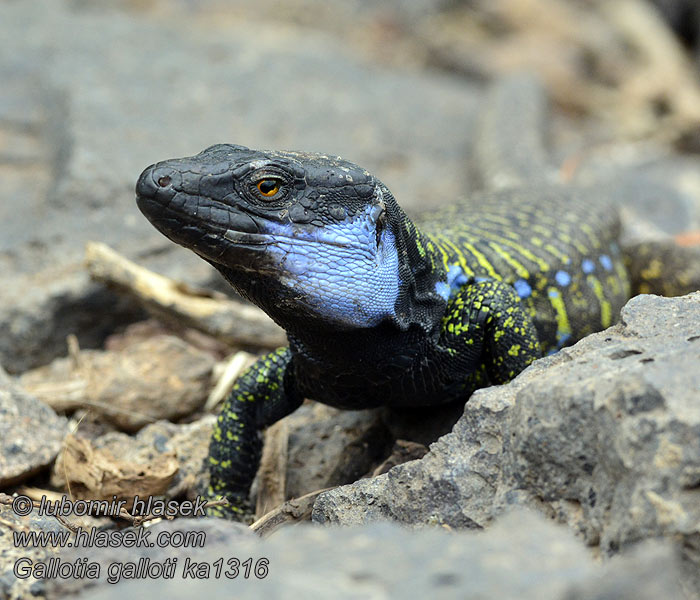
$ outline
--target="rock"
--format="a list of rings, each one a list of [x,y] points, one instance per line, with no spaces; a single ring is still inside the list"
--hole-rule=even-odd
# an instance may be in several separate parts
[[[191,423],[177,425],[163,420],[143,428],[136,437],[137,442],[145,446],[149,445],[160,452],[171,451],[175,454],[178,465],[178,471],[166,493],[167,497],[173,498],[184,497],[192,501],[205,490],[208,484],[208,473],[205,462],[208,452],[210,440],[216,418],[214,415],[207,415]]]
[[[19,381],[25,389],[54,404],[55,408],[65,410],[87,406],[124,431],[136,431],[147,424],[160,419],[176,420],[192,413],[204,404],[211,387],[211,374],[215,361],[211,355],[172,335],[157,335],[144,340],[138,339],[114,351],[85,350],[78,357],[57,359],[50,365],[33,370],[22,375]],[[71,390],[70,394],[56,394],[57,390]]]
[[[389,518],[412,526],[435,522],[457,527],[484,527],[509,504],[525,504],[570,524],[589,543],[609,555],[637,541],[660,536],[682,541],[687,561],[695,561],[694,584],[700,590],[697,546],[700,538],[700,360],[700,291],[681,298],[637,296],[622,309],[621,323],[533,364],[509,384],[477,391],[466,405],[464,416],[451,433],[438,440],[423,459],[395,467],[384,475],[326,492],[316,502],[312,516],[314,521],[350,524]]]
[[[632,299],[622,311],[621,325],[586,339],[566,353],[551,371],[518,391],[508,429],[510,438],[504,456],[504,480],[512,489],[523,489],[545,501],[564,500],[578,504],[582,510],[586,541],[599,545],[604,551],[613,552],[628,543],[649,537],[700,534],[700,370],[700,292],[676,299],[642,296]]]
[[[452,527],[479,528],[488,524],[493,514],[493,504],[502,461],[501,450],[505,414],[510,407],[509,401],[496,394],[486,395],[481,391],[473,395],[462,418],[455,426],[454,430],[431,445],[428,454],[421,459],[402,464],[377,477],[361,480],[353,484],[334,489],[321,495],[314,506],[313,520],[320,523],[358,524],[387,519],[418,526],[429,524],[446,524]]]
[[[592,193],[609,197],[621,207],[622,226],[622,243],[626,245],[649,239],[657,239],[700,228],[700,173],[697,162],[689,157],[670,155],[662,147],[652,146],[631,147],[622,144],[611,148],[603,148],[593,151],[583,161],[572,177],[572,184],[591,189]]]
[[[40,59],[3,52],[0,61],[3,83],[3,97],[0,101],[0,166],[3,182],[0,198],[0,270],[3,274],[3,285],[0,291],[0,362],[11,374],[46,362],[64,350],[66,335],[80,331],[83,346],[96,346],[117,322],[138,318],[142,311],[130,306],[102,288],[89,283],[81,264],[82,246],[86,237],[87,214],[59,208],[53,202],[56,183],[70,150],[70,137],[65,128],[67,121],[67,94],[41,74]],[[5,49],[7,26],[11,26],[2,8],[0,19],[0,38]],[[91,212],[89,219],[94,222],[100,220]]]
[[[125,507],[128,511],[133,505],[135,496],[142,498],[161,495],[165,493],[177,472],[178,466],[173,452],[156,453],[152,452],[146,457],[136,454],[133,439],[126,437],[118,441],[114,438],[124,434],[112,433],[93,441],[68,435],[54,473],[66,482],[66,487],[72,497],[88,500],[105,500],[110,501],[114,498],[126,501]],[[118,454],[117,449],[124,451]]]
[[[683,567],[678,564],[677,555],[671,551],[668,545],[664,546],[655,541],[642,543],[631,549],[625,556],[613,558],[602,572],[591,581],[584,584],[574,584],[568,592],[567,600],[634,600],[638,598],[664,598],[669,594],[685,598],[693,598],[693,592],[682,584],[680,575]]]
[[[634,555],[604,568],[596,563],[570,533],[537,515],[522,511],[506,516],[486,533],[450,532],[434,528],[414,532],[388,523],[358,528],[337,529],[300,526],[284,529],[263,541],[242,535],[228,522],[205,520],[172,522],[171,527],[181,530],[207,530],[207,543],[204,549],[131,550],[122,548],[92,554],[105,565],[137,560],[141,556],[151,556],[154,561],[176,556],[178,560],[176,575],[171,579],[143,579],[105,585],[106,573],[102,573],[97,588],[86,589],[80,597],[106,599],[130,597],[148,597],[191,598],[193,594],[212,598],[229,597],[234,584],[236,598],[284,597],[289,598],[455,598],[515,598],[544,600],[587,599],[610,597],[657,600],[660,588],[664,598],[682,599],[678,585],[679,569],[672,549],[659,543],[640,548]],[[254,560],[247,578],[242,566],[235,581],[211,574],[199,580],[183,579],[181,573],[188,556],[194,561],[212,563],[223,556]],[[76,592],[76,581],[51,581],[47,587],[47,599],[60,598],[68,591]],[[267,559],[266,570],[255,571],[254,566],[262,558]]]
[[[49,544],[40,545],[16,543],[14,537],[17,533],[44,532],[51,534],[64,535],[70,532],[53,517],[38,515],[36,509],[29,516],[19,516],[15,514],[10,506],[0,505],[0,564],[0,598],[11,600],[17,600],[40,595],[43,589],[43,581],[32,577],[25,579],[19,579],[12,573],[17,560],[28,559],[34,562],[44,562],[59,555],[61,548]]]
[[[159,488],[150,490],[150,494],[162,494],[169,498],[186,498],[192,500],[207,487],[203,482],[206,477],[204,462],[208,452],[209,441],[215,420],[214,416],[210,415],[192,423],[177,425],[163,420],[147,426],[134,437],[118,432],[108,433],[98,437],[88,444],[90,452],[113,457],[104,464],[115,466],[123,463],[124,469],[109,468],[110,478],[103,474],[97,481],[101,487],[110,482],[114,488],[104,493],[92,486],[93,497],[111,497],[111,493],[121,496],[148,495],[148,491],[135,487],[144,485],[140,481],[147,477]],[[51,483],[57,488],[66,488],[66,475],[69,476],[71,490],[80,490],[95,479],[94,474],[98,466],[95,459],[89,464],[88,480],[82,471],[77,473],[65,467],[63,454],[54,467]],[[134,480],[135,472],[140,472],[141,476]],[[81,439],[82,445],[89,442]],[[157,464],[162,467],[154,471]]]
[[[51,408],[14,385],[4,371],[0,367],[0,488],[6,489],[30,477],[50,465],[57,456],[64,438],[68,431],[68,424],[66,418],[56,415]]]
[[[118,544],[112,547],[75,548],[63,551],[60,558],[65,562],[74,562],[84,557],[100,565],[100,579],[90,580],[70,577],[54,579],[44,582],[39,582],[41,592],[47,599],[71,597],[82,589],[87,596],[94,592],[94,586],[104,585],[110,575],[118,581],[119,567],[110,567],[115,564],[138,563],[140,559],[148,558],[153,562],[177,561],[179,569],[176,580],[182,582],[183,563],[188,559],[196,561],[211,557],[212,551],[228,559],[234,548],[250,548],[257,540],[249,528],[239,523],[215,519],[179,518],[171,521],[166,520],[155,523],[147,528],[147,541],[152,546],[144,545],[127,548]],[[180,538],[181,545],[164,543],[160,547],[156,542],[157,536],[162,534],[179,536],[181,533],[192,536],[187,543],[184,537]],[[155,585],[162,585],[165,580],[161,577],[156,577],[151,579]],[[139,528],[126,528],[121,531],[134,531],[138,534]],[[222,581],[229,581],[222,575]],[[156,597],[160,595],[154,592]]]
[[[344,411],[314,402],[307,402],[298,409],[266,430],[262,458],[251,493],[256,505],[255,515],[257,519],[283,504],[287,500],[297,498],[326,488],[353,482],[370,472],[389,453],[392,440],[391,435],[383,420],[381,410]],[[301,520],[308,518],[304,511],[294,509]]]
[[[317,403],[308,403],[286,418],[290,432],[288,452],[286,498],[294,498],[323,488],[340,485],[357,480],[369,471],[390,452],[392,440],[382,421],[380,412],[375,410],[344,411]]]

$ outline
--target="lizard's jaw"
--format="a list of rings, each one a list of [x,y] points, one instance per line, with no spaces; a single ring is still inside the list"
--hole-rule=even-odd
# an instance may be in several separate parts
[[[265,234],[225,230],[221,244],[227,248],[215,261],[225,269],[227,278],[243,293],[255,301],[274,318],[279,309],[278,302],[284,298],[287,305],[294,304],[297,316],[302,314],[339,329],[348,329],[373,327],[383,320],[393,318],[400,287],[397,249],[393,232],[385,228],[378,233],[372,207],[360,218],[323,227],[296,228],[268,222]],[[257,300],[247,287],[258,277],[264,278],[263,286],[278,297],[266,295]],[[232,271],[248,271],[243,277],[230,276]]]

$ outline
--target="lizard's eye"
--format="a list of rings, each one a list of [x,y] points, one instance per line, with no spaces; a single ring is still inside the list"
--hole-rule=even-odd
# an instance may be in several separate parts
[[[263,196],[267,198],[271,198],[278,194],[280,190],[281,186],[281,182],[277,179],[268,178],[258,181],[256,184],[257,189]]]
[[[252,173],[247,180],[248,188],[254,199],[265,202],[271,201],[278,202],[285,198],[290,191],[290,186],[293,180],[291,176],[286,172],[274,166],[268,165]]]

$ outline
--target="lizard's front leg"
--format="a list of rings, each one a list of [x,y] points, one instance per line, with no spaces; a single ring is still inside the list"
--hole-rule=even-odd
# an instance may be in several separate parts
[[[534,324],[513,288],[502,282],[490,279],[463,286],[448,304],[442,326],[440,345],[448,348],[455,358],[455,365],[469,373],[465,385],[465,393],[470,394],[475,389],[491,384],[501,384],[510,380],[542,354]]]
[[[223,497],[228,499],[229,505],[213,507],[208,510],[209,515],[238,520],[245,520],[252,512],[249,500],[249,492],[259,464],[262,444],[260,430],[289,414],[299,407],[303,399],[295,390],[289,370],[291,355],[289,348],[281,348],[262,357],[240,376],[223,405],[213,432],[210,444],[208,462],[210,477],[208,496],[213,499]]]

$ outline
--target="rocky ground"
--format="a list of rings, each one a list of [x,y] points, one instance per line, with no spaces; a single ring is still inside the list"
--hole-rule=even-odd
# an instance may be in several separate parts
[[[409,211],[428,210],[455,195],[504,180],[482,164],[493,137],[482,124],[500,109],[484,82],[514,68],[536,72],[554,111],[529,112],[526,94],[512,114],[511,130],[526,131],[528,114],[547,130],[542,173],[587,193],[606,194],[622,208],[623,240],[633,271],[657,274],[650,292],[665,292],[669,279],[686,277],[688,292],[700,286],[700,163],[697,158],[700,107],[698,15],[693,3],[656,1],[678,36],[642,1],[581,4],[562,0],[323,2],[315,0],[237,2],[103,1],[0,1],[0,272],[0,492],[31,497],[121,498],[135,495],[193,501],[207,484],[203,466],[216,405],[215,381],[222,387],[267,344],[237,343],[177,323],[153,320],[153,305],[108,287],[83,265],[86,241],[103,241],[140,265],[186,283],[202,299],[227,289],[208,266],[156,233],[134,206],[133,185],[143,166],[166,157],[190,154],[218,141],[340,154],[379,174]],[[180,574],[187,558],[210,564],[223,557],[269,559],[269,575],[238,577],[237,596],[345,597],[700,598],[700,292],[677,298],[640,295],[626,304],[618,324],[534,364],[510,384],[478,391],[464,408],[406,419],[381,411],[344,412],[309,403],[266,433],[266,453],[255,491],[264,541],[242,525],[199,519],[155,523],[158,529],[205,530],[208,543],[201,549],[83,551],[15,545],[13,532],[70,532],[77,527],[131,528],[130,519],[22,517],[12,512],[12,497],[0,495],[0,597],[122,597],[126,594],[230,597],[232,581],[212,576],[185,585]],[[100,580],[17,578],[12,566],[20,559],[73,561],[85,556],[103,566]],[[178,576],[105,585],[108,566],[144,557],[156,562],[178,557]],[[641,251],[642,243],[664,257],[663,264]]]

